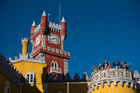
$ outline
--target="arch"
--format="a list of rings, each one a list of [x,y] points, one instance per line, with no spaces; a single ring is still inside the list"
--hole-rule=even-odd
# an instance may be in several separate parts
[[[58,64],[56,60],[54,63],[55,63],[55,68],[58,68]]]
[[[8,81],[6,83],[5,81],[4,88],[4,93],[10,93],[10,85]]]
[[[51,62],[51,67],[54,67],[54,61]]]

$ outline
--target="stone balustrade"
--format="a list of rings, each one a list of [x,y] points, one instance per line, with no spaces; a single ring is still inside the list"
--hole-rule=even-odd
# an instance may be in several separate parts
[[[109,68],[101,70],[100,70],[96,72],[93,72],[91,75],[91,83],[93,83],[104,80],[109,79],[127,79],[132,80],[132,72],[130,70],[121,68]]]
[[[55,73],[62,73],[61,70],[61,68],[55,67],[51,67],[50,69],[50,73],[54,72]]]

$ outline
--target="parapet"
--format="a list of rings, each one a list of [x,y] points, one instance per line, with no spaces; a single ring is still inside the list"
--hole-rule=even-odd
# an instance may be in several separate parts
[[[46,64],[45,60],[45,56],[44,53],[39,53],[39,56],[35,58],[37,59],[33,59],[33,57],[31,55],[30,58],[28,53],[26,54],[20,54],[19,52],[19,59],[18,56],[15,56],[15,59],[13,61],[12,57],[9,57],[9,61],[12,63],[13,63],[25,60],[25,61],[29,61],[38,63],[42,63]]]
[[[136,89],[140,87],[139,85],[134,78],[133,75],[132,71],[127,69],[121,68],[108,68],[106,69],[100,70],[96,72],[93,72],[91,75],[91,84],[88,88],[89,91],[94,90],[94,89],[96,85],[97,90],[99,87],[99,85],[100,83],[103,89],[105,83],[107,83],[108,87],[112,86],[111,85],[111,82],[113,82],[115,87],[117,86],[117,82],[121,82],[120,83],[123,88],[125,82],[126,84],[126,85],[128,88],[130,84],[131,86],[132,87]],[[136,71],[134,76],[138,76],[138,72],[137,74]]]
[[[1,55],[0,53],[0,72],[2,72],[6,77],[7,75],[7,78],[11,79],[13,82],[17,84],[17,83],[20,84],[21,82],[20,83],[21,79],[21,73],[15,68],[14,67],[11,62],[8,62],[10,61],[6,59],[2,56]]]
[[[86,72],[84,72],[83,76],[82,77],[81,79],[78,73],[75,73],[74,78],[73,76],[73,80],[71,77],[69,73],[67,73],[67,74],[63,76],[63,75],[59,73],[55,81],[51,73],[48,75],[47,82],[80,82],[78,81],[83,82],[90,82],[90,78],[89,80]]]
[[[22,38],[22,41],[20,42],[28,42],[28,38]]]
[[[58,32],[60,33],[61,31],[61,25],[50,22],[47,23],[49,28],[53,31]]]

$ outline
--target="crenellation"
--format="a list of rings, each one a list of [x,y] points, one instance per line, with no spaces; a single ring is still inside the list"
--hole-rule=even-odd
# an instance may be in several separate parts
[[[56,79],[57,80],[62,81],[62,75],[59,73]]]
[[[18,56],[15,56],[15,60],[18,60]]]
[[[87,73],[85,71],[82,77],[83,80],[88,80],[89,79]]]
[[[69,73],[66,73],[65,77],[64,75],[64,80],[70,81],[71,79],[71,77]]]
[[[48,26],[50,29],[51,30],[57,32],[59,32],[60,34],[61,29],[61,25],[50,22],[48,22]]]
[[[2,59],[2,63],[4,67],[1,67],[2,70],[3,68],[3,74],[8,77],[12,74],[9,73],[13,73],[15,77],[17,77],[20,81],[21,77],[20,74],[16,74],[20,71],[16,71],[18,70],[7,60],[5,59],[7,58],[3,58],[1,55],[0,58]],[[8,58],[11,60],[12,60],[12,57]],[[0,63],[1,63],[1,62],[0,61]],[[6,68],[6,69],[5,70],[5,68]]]
[[[74,77],[72,78],[75,80],[80,80],[80,77],[78,73],[75,73]]]
[[[64,51],[64,55],[67,55],[67,51]]]
[[[47,79],[49,81],[53,81],[54,80],[52,74],[50,73]]]
[[[68,52],[68,56],[70,56],[70,52]]]
[[[60,54],[63,54],[63,50],[60,50]]]
[[[22,38],[22,41],[20,42],[28,42],[28,38]]]

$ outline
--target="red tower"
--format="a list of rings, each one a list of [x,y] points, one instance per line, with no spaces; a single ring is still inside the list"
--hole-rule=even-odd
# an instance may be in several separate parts
[[[47,21],[47,17],[45,11],[44,11],[41,17],[41,23],[37,26],[35,25],[35,21],[34,21],[32,26],[31,29],[30,39],[32,43],[33,47],[33,49],[30,55],[34,59],[36,59],[41,56],[45,57],[45,60],[48,65],[47,72],[52,74],[54,78],[55,79],[56,79],[58,74],[64,74],[68,73],[68,60],[70,57],[70,53],[65,51],[64,50],[64,41],[66,37],[66,23],[64,17],[63,17],[60,25]]]

